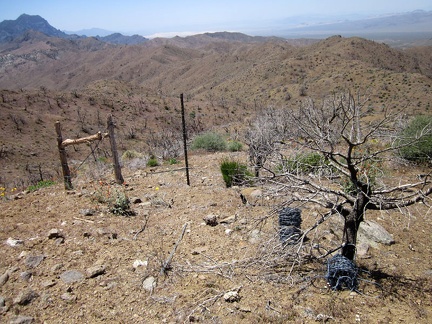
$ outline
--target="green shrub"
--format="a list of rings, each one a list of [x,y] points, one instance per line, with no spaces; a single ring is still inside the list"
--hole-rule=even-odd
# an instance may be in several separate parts
[[[330,166],[326,158],[317,152],[311,152],[309,153],[304,153],[298,154],[291,158],[285,158],[282,163],[277,169],[277,171],[282,172],[299,173],[304,174],[309,173],[313,173],[317,172],[324,167]]]
[[[27,190],[31,192],[43,188],[51,186],[55,184],[55,182],[50,180],[45,180],[43,181],[39,181],[36,185],[32,185],[27,188]]]
[[[227,188],[236,185],[243,185],[248,182],[248,181],[252,176],[251,172],[248,171],[247,166],[236,161],[226,159],[221,162],[221,172]]]
[[[412,162],[421,163],[430,162],[432,158],[432,116],[416,116],[400,134],[395,144],[398,146],[402,146],[399,150],[399,155],[403,158]],[[421,132],[427,132],[429,133],[423,136],[415,142],[415,138],[420,136]]]
[[[131,209],[130,205],[130,201],[129,199],[124,192],[116,190],[113,193],[112,197],[109,198],[109,210],[112,214],[116,215],[127,216],[134,216],[136,213],[132,210]]]
[[[176,158],[170,158],[168,161],[169,164],[172,165],[179,163],[178,162]]]
[[[243,146],[243,144],[237,141],[231,141],[229,142],[228,143],[228,150],[231,152],[238,152],[242,150]]]
[[[223,151],[227,149],[227,144],[224,138],[219,134],[211,132],[196,136],[193,140],[191,148],[194,149],[204,149],[211,152],[219,151]]]
[[[149,167],[154,167],[159,165],[159,163],[156,157],[152,156],[151,156],[147,162],[146,166],[147,165]]]

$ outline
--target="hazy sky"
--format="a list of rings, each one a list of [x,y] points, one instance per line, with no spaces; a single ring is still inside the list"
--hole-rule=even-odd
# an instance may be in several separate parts
[[[351,17],[351,15],[380,14],[412,11],[417,9],[432,10],[432,0],[363,0],[359,1],[345,0],[236,0],[220,0],[216,1],[196,0],[177,1],[173,0],[124,0],[120,1],[106,0],[0,0],[0,21],[16,19],[22,13],[34,15],[39,15],[44,18],[53,26],[61,30],[76,31],[95,27],[126,34],[137,33],[143,35],[149,35],[160,32],[177,32],[226,31],[237,31],[258,30],[271,23],[295,16],[313,17],[317,15],[324,16],[342,16]]]

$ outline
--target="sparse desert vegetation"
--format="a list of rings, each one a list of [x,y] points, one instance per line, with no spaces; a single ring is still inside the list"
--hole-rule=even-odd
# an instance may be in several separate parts
[[[153,40],[140,45],[118,46],[104,44],[95,39],[68,41],[32,34],[17,44],[0,45],[0,206],[1,210],[0,315],[4,322],[27,316],[35,322],[112,322],[135,323],[145,322],[262,323],[356,322],[377,323],[401,322],[430,323],[432,316],[432,241],[430,154],[432,85],[429,48],[396,49],[367,39],[334,37],[319,41],[290,42],[274,38],[255,40],[235,38],[223,34]],[[66,147],[74,190],[64,190],[54,123],[61,121],[63,138],[75,139],[106,131],[107,116],[113,116],[124,181],[120,184],[113,182],[112,153],[107,139]],[[328,260],[340,253],[353,262],[357,278],[351,289],[339,290],[346,279],[329,278]],[[184,93],[190,186],[186,182],[179,94]],[[280,224],[287,207],[301,211],[301,222]],[[379,228],[386,236],[371,236],[372,228]],[[329,287],[335,280],[342,285]]]

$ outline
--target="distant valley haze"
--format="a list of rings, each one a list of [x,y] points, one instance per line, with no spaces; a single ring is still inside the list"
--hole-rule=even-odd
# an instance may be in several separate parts
[[[362,33],[381,32],[432,32],[432,21],[431,17],[432,3],[424,0],[402,1],[364,1],[358,2],[335,0],[323,1],[319,0],[277,1],[196,1],[192,0],[182,1],[165,0],[159,1],[138,1],[132,0],[120,1],[84,1],[62,2],[50,0],[44,1],[9,1],[1,0],[0,21],[17,19],[21,14],[38,15],[44,18],[53,26],[66,33],[90,36],[106,36],[116,32],[131,36],[137,34],[147,38],[183,36],[208,32],[227,31],[244,33],[250,35],[292,37],[308,36],[313,37],[326,37],[331,34],[347,32],[351,35],[356,32]],[[401,14],[412,13],[419,10],[430,15],[418,23],[416,15],[407,20],[393,24],[376,22],[390,16],[392,20]]]

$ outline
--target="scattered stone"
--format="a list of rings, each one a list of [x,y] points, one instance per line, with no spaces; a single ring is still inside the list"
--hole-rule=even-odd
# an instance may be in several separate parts
[[[34,322],[34,318],[29,316],[24,316],[20,315],[12,319],[9,323],[12,324],[30,324]]]
[[[86,270],[87,278],[92,278],[96,277],[105,273],[106,269],[107,268],[103,265],[95,265],[97,266],[93,266],[87,269]]]
[[[377,242],[382,244],[389,245],[396,243],[395,242],[391,234],[383,227],[377,223],[370,220],[361,222],[358,231],[358,242],[365,243],[372,245],[376,245]]]
[[[54,228],[55,229],[51,229],[48,234],[48,239],[53,239],[62,238],[63,236],[63,235],[59,230]]]
[[[60,264],[55,264],[55,265],[51,267],[51,271],[54,273],[56,273],[63,268],[63,264],[59,263]]]
[[[259,204],[259,203],[262,198],[262,192],[261,190],[257,188],[249,187],[250,188],[245,188],[241,190],[240,195],[241,201],[242,199],[243,204],[251,205],[253,206]]]
[[[56,245],[59,245],[64,243],[65,239],[64,237],[60,237],[58,238],[54,241]]]
[[[259,229],[255,229],[251,231],[249,235],[249,243],[254,244],[258,243],[260,241],[261,233]]]
[[[31,269],[37,267],[45,258],[45,256],[44,255],[40,255],[34,256],[31,255],[26,258],[25,263],[26,267]]]
[[[213,214],[208,214],[210,215],[206,215],[203,219],[206,225],[213,226],[219,225],[218,224],[217,216]]]
[[[221,220],[220,221],[221,224],[229,224],[234,223],[237,219],[237,215],[232,215],[234,216],[230,216],[225,218]]]
[[[4,307],[5,305],[5,301],[4,297],[0,296],[0,307]]]
[[[52,279],[51,280],[47,280],[43,282],[42,283],[42,287],[44,288],[48,288],[52,287],[56,285],[56,281]]]
[[[227,302],[239,302],[241,298],[238,292],[239,291],[229,291],[223,295],[224,300]]]
[[[6,240],[6,244],[12,247],[20,246],[24,244],[24,241],[19,239],[9,238]]]
[[[71,303],[76,301],[77,297],[69,292],[67,292],[63,294],[59,297],[63,300]]]
[[[2,275],[0,277],[0,287],[2,287],[9,279],[9,272],[7,271]]]
[[[198,255],[206,251],[207,251],[207,247],[203,246],[201,247],[197,247],[192,250],[191,254],[194,255]]]
[[[102,228],[98,228],[96,231],[98,235],[102,236],[106,236],[110,239],[116,239],[118,238],[118,234],[107,229]]]
[[[32,273],[27,271],[22,272],[20,273],[20,277],[23,281],[27,281],[27,282],[31,280],[32,276]]]
[[[241,218],[243,219],[240,219],[239,223],[242,225],[247,225],[248,224],[248,220],[245,218]]]
[[[83,281],[84,279],[84,274],[76,270],[67,270],[60,275],[60,278],[64,283],[69,284]]]
[[[151,276],[145,278],[142,285],[143,289],[151,293],[154,289],[156,286],[157,282],[155,277]]]
[[[26,290],[20,292],[16,298],[13,301],[14,304],[22,305],[26,305],[30,303],[36,298],[39,296],[36,292],[30,289],[26,289]]]
[[[136,269],[139,267],[147,267],[148,263],[147,261],[138,260],[138,259],[134,261],[133,264],[133,268]]]
[[[139,204],[142,203],[142,199],[138,197],[134,197],[131,199],[131,203],[135,204]]]
[[[92,209],[81,209],[80,212],[81,215],[86,216],[91,216],[95,215],[96,211]]]
[[[232,234],[233,230],[228,228],[225,230],[225,234],[229,236],[230,235]]]
[[[28,251],[22,251],[18,257],[18,259],[22,259],[28,255]]]

